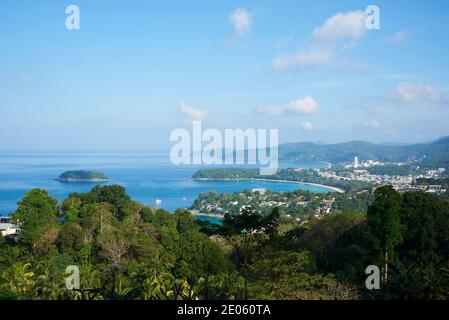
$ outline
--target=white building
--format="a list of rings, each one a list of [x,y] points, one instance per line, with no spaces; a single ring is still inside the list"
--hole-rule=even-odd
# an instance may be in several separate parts
[[[20,228],[16,225],[14,225],[10,223],[0,223],[0,230],[1,234],[4,238],[6,236],[17,235],[19,232]]]
[[[254,188],[253,187],[252,192],[257,192],[262,195],[266,193],[266,188]]]
[[[358,156],[354,157],[354,168],[358,168],[359,164],[358,157],[356,157]]]

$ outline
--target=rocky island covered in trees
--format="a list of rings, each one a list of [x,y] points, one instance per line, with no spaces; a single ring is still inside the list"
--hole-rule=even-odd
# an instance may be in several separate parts
[[[56,180],[63,182],[105,182],[109,181],[109,178],[104,174],[100,172],[92,171],[78,170],[74,170],[76,171],[67,171],[61,174]]]

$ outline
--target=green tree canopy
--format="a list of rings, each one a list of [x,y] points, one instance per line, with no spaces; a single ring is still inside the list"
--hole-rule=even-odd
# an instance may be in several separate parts
[[[25,194],[21,201],[19,201],[17,210],[12,215],[13,219],[19,224],[21,229],[20,236],[21,242],[28,245],[34,245],[37,240],[43,233],[46,228],[51,224],[56,222],[57,214],[57,200],[53,197],[50,196],[46,190],[38,189],[34,189]]]
[[[368,237],[371,245],[371,249],[374,256],[373,263],[382,265],[384,282],[388,281],[388,262],[394,258],[394,248],[402,242],[403,225],[401,223],[400,215],[401,195],[390,186],[378,187],[375,193],[375,201],[368,208],[367,215]]]

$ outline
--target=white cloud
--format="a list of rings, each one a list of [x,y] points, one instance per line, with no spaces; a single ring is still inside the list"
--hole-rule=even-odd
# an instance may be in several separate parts
[[[301,124],[300,122],[300,127],[304,129],[305,130],[313,130],[314,128],[313,124],[309,122],[302,122]]]
[[[392,98],[399,101],[404,103],[415,104],[431,103],[434,104],[442,103],[444,99],[435,89],[430,86],[424,84],[418,83],[411,83],[401,82],[397,87],[391,95]]]
[[[307,67],[312,67],[321,65],[330,61],[332,54],[331,50],[314,50],[310,51],[298,51],[297,53],[289,55],[283,55],[276,57],[273,62],[273,66],[275,70],[281,71],[289,69],[299,69]]]
[[[246,33],[250,30],[252,22],[251,19],[251,13],[246,10],[247,9],[242,8],[238,8],[230,15],[229,20],[232,24],[234,28],[235,34],[239,37]]]
[[[284,106],[273,106],[260,108],[256,111],[261,114],[266,114],[272,116],[279,116],[288,113],[296,115],[309,115],[317,113],[319,110],[319,103],[311,96],[306,96],[306,97],[292,101]]]
[[[285,109],[295,114],[313,114],[319,111],[319,103],[311,96],[305,96],[307,97],[290,102],[288,106]]]
[[[366,32],[365,13],[361,11],[351,11],[346,13],[339,13],[327,19],[323,25],[319,27],[314,30],[313,34],[316,39],[327,41],[339,41],[348,38],[354,39],[358,39],[362,37]]]
[[[406,40],[408,36],[406,32],[404,31],[398,31],[393,35],[389,37],[384,38],[381,42],[395,44],[400,43]]]
[[[378,121],[374,120],[368,120],[366,121],[365,121],[363,125],[366,127],[373,128],[378,128],[380,125]]]
[[[295,53],[280,55],[273,60],[273,68],[278,71],[283,71],[293,69],[302,69],[308,67],[316,67],[328,64],[332,61],[335,54],[340,47],[346,51],[351,49],[356,46],[358,40],[366,34],[365,13],[362,11],[351,11],[346,13],[339,13],[327,19],[321,26],[314,29],[310,40]],[[334,64],[337,66],[345,68],[354,65],[346,62]]]
[[[182,104],[179,110],[181,114],[187,117],[191,120],[196,121],[200,121],[205,119],[211,116],[212,115],[208,112],[204,110],[202,110]]]

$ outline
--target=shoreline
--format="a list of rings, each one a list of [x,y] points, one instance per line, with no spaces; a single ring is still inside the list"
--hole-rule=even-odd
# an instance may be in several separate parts
[[[206,213],[202,213],[192,210],[190,212],[192,216],[197,217],[195,216],[211,217],[221,219],[225,218],[223,214]]]
[[[317,160],[315,161],[311,160],[307,160],[305,161],[312,162],[321,163],[326,165],[327,169],[329,169],[331,168],[333,164],[331,162],[322,160]],[[300,166],[293,166],[290,168],[298,168],[307,169]],[[291,162],[283,160],[286,162],[284,163],[289,163]],[[291,163],[294,164],[298,164],[293,161]],[[313,168],[308,168],[311,169],[315,169]],[[279,161],[282,162],[282,160]],[[299,161],[301,161],[300,159]]]
[[[70,178],[66,179],[56,178],[54,180],[61,182],[70,183],[93,183],[104,182],[108,182],[111,180],[109,179],[82,179]]]
[[[321,184],[306,182],[295,181],[287,180],[269,179],[257,178],[243,178],[235,179],[225,178],[221,179],[207,178],[192,178],[192,180],[201,181],[266,181],[284,183],[288,183],[299,184],[315,186],[325,188],[335,192],[341,193],[345,193],[345,191],[344,190],[339,188]]]
[[[330,169],[332,167],[332,163],[327,161],[324,161],[322,162],[327,164],[327,169]]]

